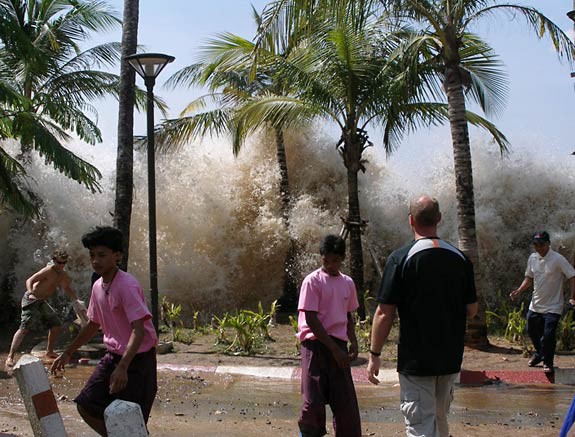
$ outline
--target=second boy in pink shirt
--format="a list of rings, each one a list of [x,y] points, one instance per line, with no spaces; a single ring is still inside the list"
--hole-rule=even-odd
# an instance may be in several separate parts
[[[98,364],[82,391],[75,399],[80,414],[87,424],[102,436],[107,435],[103,415],[105,409],[115,398],[138,403],[147,422],[157,389],[156,354],[157,337],[141,286],[135,278],[117,267],[122,253],[122,234],[119,230],[109,227],[98,227],[82,237],[82,244],[89,249],[92,266],[95,272],[102,276],[93,285],[88,311],[89,324],[85,326],[72,343],[52,365],[51,372],[62,371],[74,352],[93,337],[101,327],[107,352]]]
[[[353,280],[339,271],[345,256],[345,241],[338,236],[328,235],[322,241],[320,247],[322,267],[309,274],[303,281],[299,297],[298,338],[301,342],[302,373],[301,384],[303,402],[298,423],[301,437],[319,437],[326,434],[326,414],[325,405],[329,403],[333,414],[333,425],[336,437],[361,437],[361,425],[358,404],[349,364],[357,357],[358,347],[352,314],[358,307],[356,289]],[[350,344],[349,352],[347,346],[348,340]]]

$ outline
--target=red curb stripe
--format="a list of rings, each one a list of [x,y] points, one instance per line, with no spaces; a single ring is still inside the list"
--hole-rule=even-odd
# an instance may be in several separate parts
[[[38,393],[32,396],[32,401],[37,415],[39,419],[50,415],[55,413],[59,413],[57,403],[53,393],[51,389]]]
[[[529,371],[511,371],[501,370],[481,371],[461,370],[460,381],[461,384],[476,385],[480,385],[491,384],[501,382],[519,384],[543,384],[554,383],[554,375],[547,375],[543,372]]]

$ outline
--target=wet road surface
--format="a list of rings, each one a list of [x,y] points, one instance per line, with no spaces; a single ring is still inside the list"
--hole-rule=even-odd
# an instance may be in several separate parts
[[[297,419],[300,405],[299,382],[279,380],[255,380],[251,378],[175,372],[159,372],[159,390],[149,423],[149,431],[152,436],[244,437],[249,436],[280,436],[297,435]],[[575,393],[575,387],[555,385],[511,386],[501,384],[482,387],[457,387],[450,417],[451,434],[455,437],[531,436],[538,437],[557,436],[565,414]],[[388,384],[377,387],[365,385],[357,386],[364,436],[381,436],[404,435],[403,419],[398,409],[399,387]],[[72,400],[94,368],[78,367],[67,370],[63,378],[49,377],[69,436],[98,436],[81,421]],[[0,379],[0,436],[33,436],[15,379]]]

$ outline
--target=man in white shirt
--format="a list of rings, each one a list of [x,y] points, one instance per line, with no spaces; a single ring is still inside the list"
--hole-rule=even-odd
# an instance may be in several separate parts
[[[527,330],[534,346],[535,352],[529,361],[529,366],[533,367],[542,362],[544,372],[550,374],[554,372],[553,363],[556,344],[556,329],[563,310],[564,297],[562,287],[564,279],[569,279],[570,295],[569,303],[575,306],[575,268],[561,255],[550,248],[550,238],[547,232],[543,231],[535,234],[532,239],[535,252],[530,255],[525,273],[525,278],[519,287],[510,293],[511,299],[515,299],[522,292],[533,286],[532,298],[527,315]]]

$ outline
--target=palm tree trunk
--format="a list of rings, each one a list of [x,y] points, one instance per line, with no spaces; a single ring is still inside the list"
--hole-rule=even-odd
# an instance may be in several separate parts
[[[461,76],[457,67],[447,67],[446,72],[445,89],[448,101],[449,117],[453,147],[457,208],[459,248],[470,258],[476,270],[479,263],[478,248],[476,233],[474,195],[472,166],[468,128],[466,117],[466,109]],[[478,292],[480,310],[478,315],[468,323],[468,330],[466,336],[466,344],[477,347],[482,347],[488,345],[484,300]]]
[[[348,225],[350,240],[349,248],[350,250],[350,274],[355,284],[359,303],[358,314],[361,320],[365,320],[366,315],[364,301],[364,274],[363,253],[361,235],[361,220],[359,198],[358,177],[359,159],[358,166],[350,166],[347,168],[348,190]]]
[[[297,309],[297,270],[296,272],[297,248],[296,243],[290,235],[289,240],[289,246],[284,263],[284,268],[283,291],[282,296],[279,300],[282,312],[295,312]],[[291,195],[289,187],[289,183],[287,163],[283,131],[276,127],[275,132],[277,155],[277,160],[280,171],[280,187],[281,209],[284,225],[289,234],[289,218],[291,206]]]
[[[139,0],[124,0],[124,6],[122,40],[119,100],[118,135],[116,171],[116,193],[114,215],[114,225],[123,233],[124,238],[123,257],[119,267],[127,271],[129,252],[130,229],[133,195],[133,125],[135,72],[129,64],[124,60],[126,56],[136,53],[139,12]]]

